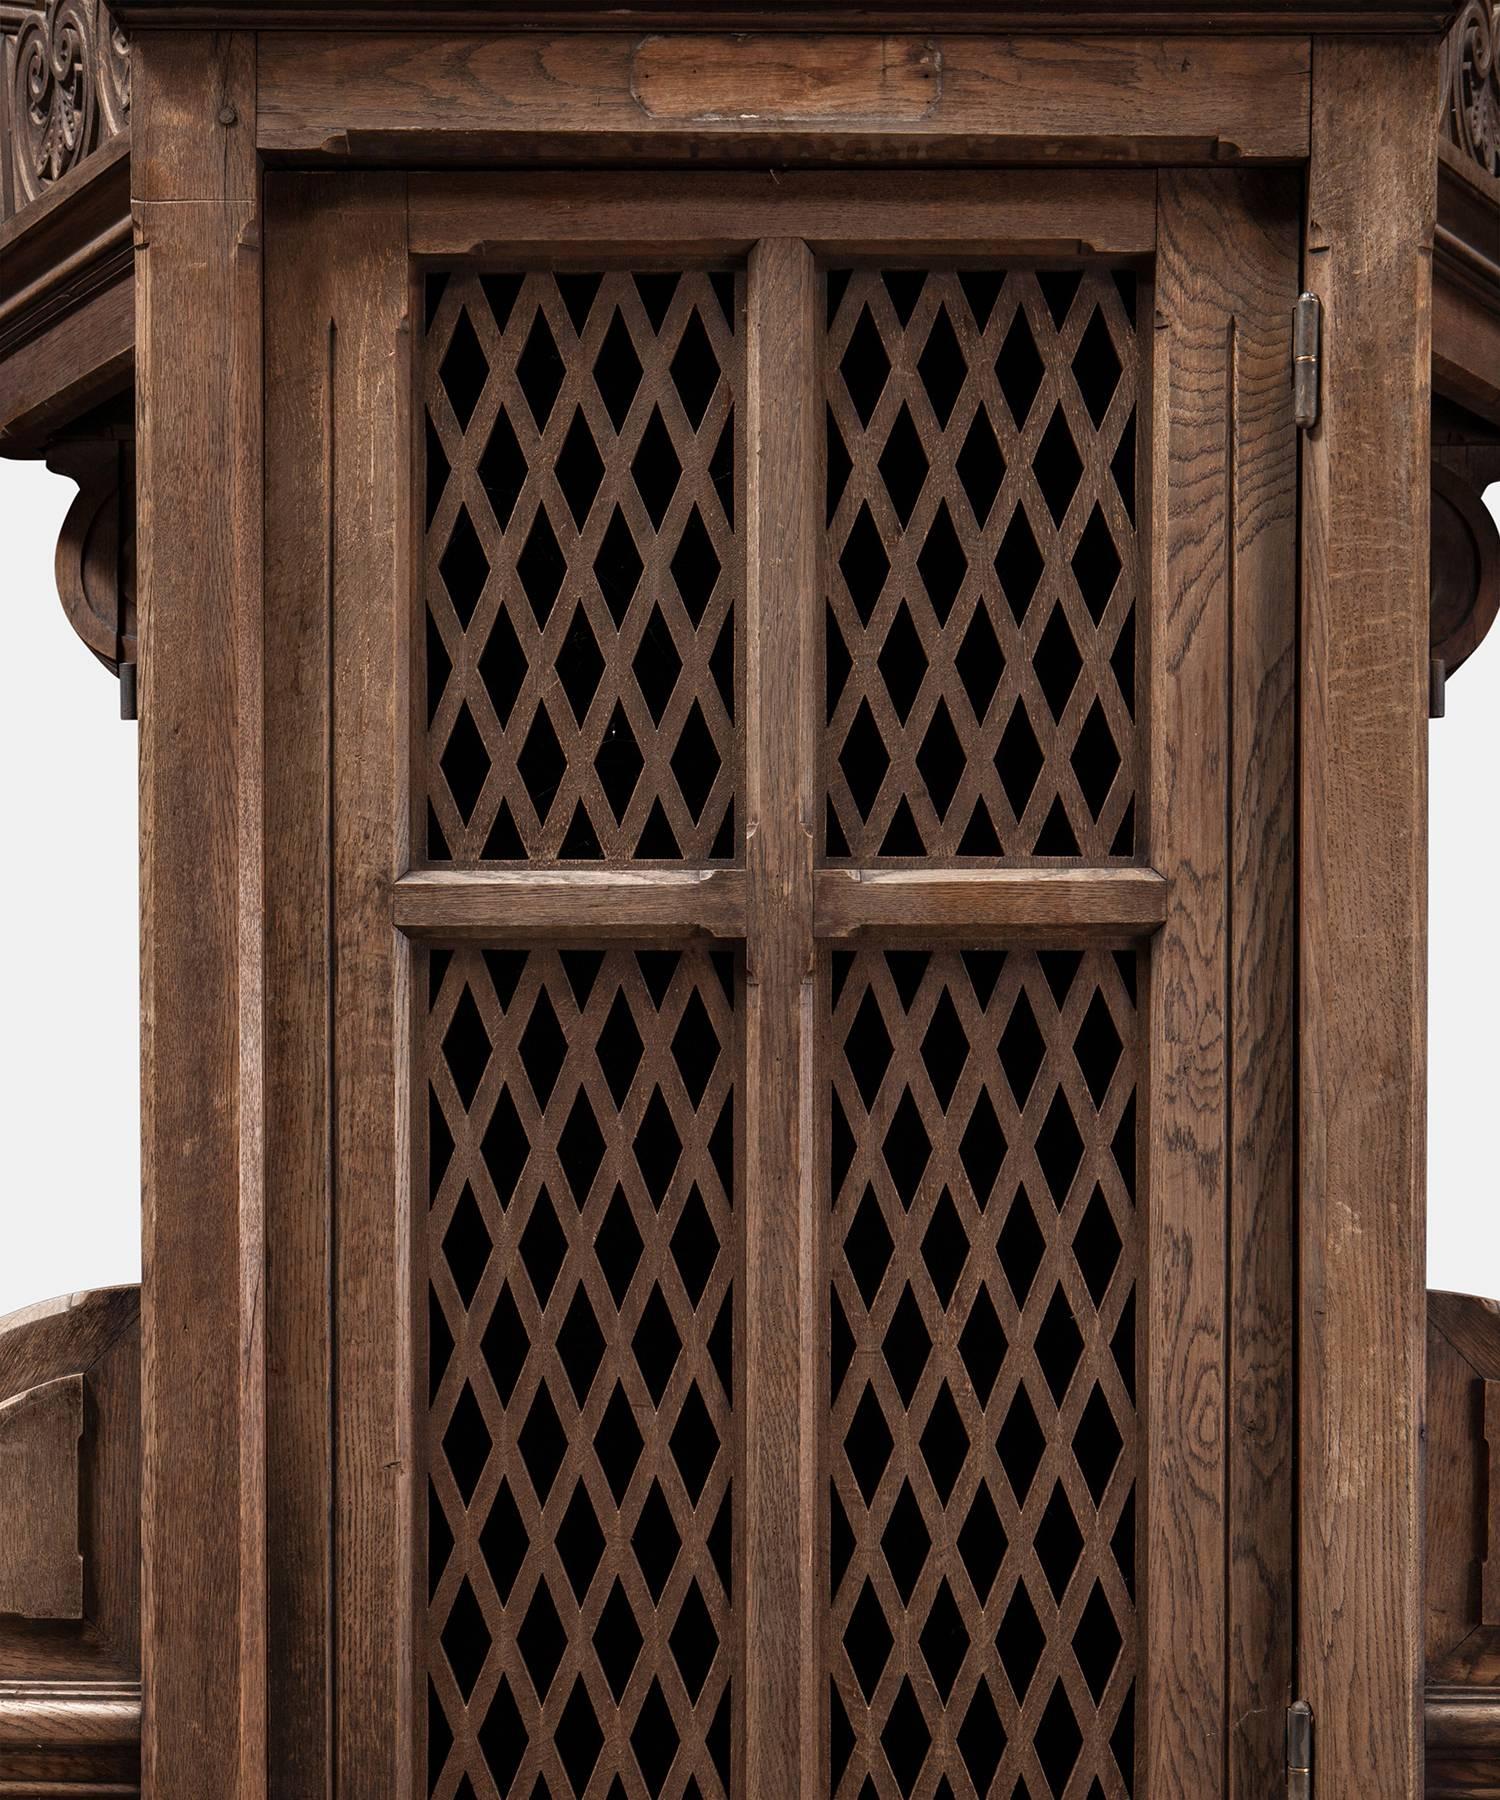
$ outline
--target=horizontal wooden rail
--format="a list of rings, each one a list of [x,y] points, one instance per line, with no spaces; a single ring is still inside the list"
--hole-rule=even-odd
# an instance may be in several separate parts
[[[871,937],[928,941],[1000,940],[1007,944],[1070,947],[1131,943],[1152,934],[1166,918],[1167,882],[1156,872],[1140,868],[1028,869],[987,870],[821,870],[815,884],[816,930],[820,938]]]
[[[1138,868],[1050,869],[957,870],[822,869],[815,877],[815,933],[833,941],[865,935],[882,941],[981,942],[1044,946],[1126,945],[1150,936],[1166,918],[1167,883],[1157,872]],[[733,940],[746,932],[746,880],[742,870],[425,870],[404,875],[394,884],[393,919],[397,928],[414,939],[431,942],[593,942]]]
[[[470,941],[589,942],[743,937],[745,930],[746,884],[741,870],[524,870],[513,871],[420,871],[403,876],[394,885],[394,924],[407,935],[422,941],[459,942]]]

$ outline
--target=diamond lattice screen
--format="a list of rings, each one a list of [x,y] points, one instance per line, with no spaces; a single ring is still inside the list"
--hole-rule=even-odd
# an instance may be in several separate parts
[[[1130,857],[1134,852],[1137,542],[1134,517],[1139,363],[1134,276],[1110,273],[861,271],[830,273],[824,359],[827,428],[826,851],[830,858]]]
[[[1131,1793],[1134,1720],[1135,1281],[1135,1093],[1139,1053],[1132,959],[1101,953],[868,953],[831,958],[833,1067],[829,1479],[831,1790],[837,1800],[1116,1800]]]
[[[737,605],[743,573],[736,531],[738,464],[735,437],[743,378],[742,278],[732,273],[458,274],[430,278],[424,350],[427,856],[433,861],[713,861],[735,856]]]
[[[428,1791],[434,1800],[489,1797],[726,1796],[730,1790],[732,1590],[734,1084],[738,1059],[733,960],[718,953],[463,952],[431,954],[428,1031],[430,1204],[425,1246],[429,1278]]]

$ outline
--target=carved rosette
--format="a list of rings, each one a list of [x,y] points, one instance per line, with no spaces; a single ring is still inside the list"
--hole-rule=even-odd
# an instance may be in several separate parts
[[[22,14],[14,45],[11,120],[16,209],[33,200],[128,123],[130,100],[129,50],[125,38],[101,0],[46,0]]]
[[[1495,54],[1500,37],[1500,10],[1488,0],[1469,0],[1444,47],[1443,132],[1448,141],[1492,175],[1500,175],[1500,71]]]

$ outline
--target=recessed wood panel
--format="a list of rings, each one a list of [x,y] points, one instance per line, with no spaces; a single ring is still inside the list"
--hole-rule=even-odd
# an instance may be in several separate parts
[[[919,858],[1128,857],[1135,851],[1137,534],[1135,516],[1139,364],[1134,273],[1107,269],[1035,271],[908,271],[831,271],[823,372],[827,414],[826,852],[831,859]]]
[[[735,1625],[733,1607],[734,1325],[739,1257],[735,1204],[735,1094],[740,1063],[733,956],[728,952],[465,952],[430,952],[427,1033],[429,1206],[423,1240],[428,1273],[427,1782],[433,1800],[480,1794],[729,1794]]]
[[[429,275],[424,359],[427,849],[431,861],[545,863],[727,861],[736,855],[738,601],[742,588],[736,437],[743,376],[743,279],[731,271]]]
[[[862,952],[831,956],[831,1191],[827,1547],[830,1792],[838,1800],[980,1800],[991,1794],[1128,1796],[1134,1772],[1136,1406],[1136,1088],[1141,1073],[1134,958],[1099,952]]]

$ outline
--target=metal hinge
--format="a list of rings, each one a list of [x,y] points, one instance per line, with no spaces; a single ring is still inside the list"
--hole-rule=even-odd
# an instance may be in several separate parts
[[[1290,1705],[1287,1711],[1287,1800],[1312,1800],[1313,1760],[1313,1718],[1311,1706],[1303,1700]]]
[[[118,665],[120,685],[120,716],[123,721],[135,721],[139,718],[138,701],[137,665],[133,662],[123,662]]]
[[[1320,415],[1322,336],[1322,302],[1316,294],[1308,292],[1301,295],[1296,304],[1294,324],[1294,396],[1296,425],[1304,431],[1316,426]]]

